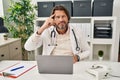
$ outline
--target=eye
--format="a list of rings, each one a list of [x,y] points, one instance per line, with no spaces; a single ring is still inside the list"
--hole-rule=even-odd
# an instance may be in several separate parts
[[[65,14],[63,17],[62,15],[62,18],[66,18]]]
[[[55,19],[59,19],[60,17],[61,16],[56,16]]]

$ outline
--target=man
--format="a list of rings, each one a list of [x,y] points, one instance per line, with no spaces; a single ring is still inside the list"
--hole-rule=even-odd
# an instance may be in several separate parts
[[[69,25],[70,16],[69,15],[68,11],[62,6],[55,6],[52,11],[52,14],[36,32],[29,38],[25,44],[25,49],[29,51],[32,50],[33,50],[41,46],[42,44],[43,46],[43,50],[42,54],[45,55],[68,55],[73,56],[73,59],[74,63],[79,61],[88,57],[90,53],[88,44],[81,33],[80,29],[77,26],[76,28],[72,26]]]

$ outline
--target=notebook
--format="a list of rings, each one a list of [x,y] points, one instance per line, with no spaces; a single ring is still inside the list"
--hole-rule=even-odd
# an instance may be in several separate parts
[[[39,55],[38,54],[36,59],[37,59],[38,70],[40,74],[72,74],[73,72],[73,57],[71,56],[51,56],[43,55],[45,56]]]
[[[35,67],[36,67],[36,64],[32,64],[17,62],[19,63],[16,63],[10,66],[6,67],[4,67],[6,68],[0,71],[0,76],[11,77],[12,78],[16,78],[22,75],[30,70]]]

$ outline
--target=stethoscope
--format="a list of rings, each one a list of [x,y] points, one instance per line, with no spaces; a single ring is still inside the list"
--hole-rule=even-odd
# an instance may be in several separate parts
[[[48,46],[56,46],[58,45],[54,42],[56,42],[55,39],[56,33],[54,29],[51,31],[50,38],[51,36],[51,44],[48,44]]]
[[[54,29],[51,31],[50,38],[51,36],[51,44],[48,44],[48,46],[56,46],[58,45],[54,42],[56,42],[55,39],[56,33]],[[76,44],[76,51],[80,51],[80,47],[79,47],[78,43],[74,30],[72,28],[72,30]]]
[[[72,28],[72,30],[74,37],[76,44],[76,51],[79,51],[80,49],[80,48],[78,44],[78,43],[74,30]]]

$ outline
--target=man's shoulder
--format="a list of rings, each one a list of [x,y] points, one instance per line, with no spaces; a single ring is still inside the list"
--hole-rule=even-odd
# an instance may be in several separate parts
[[[72,30],[73,29],[75,31],[80,31],[81,33],[81,29],[80,26],[69,25],[70,29]]]
[[[54,29],[54,26],[50,26],[48,29],[49,31],[50,29],[50,31]]]

